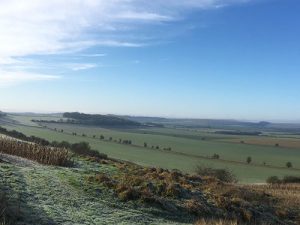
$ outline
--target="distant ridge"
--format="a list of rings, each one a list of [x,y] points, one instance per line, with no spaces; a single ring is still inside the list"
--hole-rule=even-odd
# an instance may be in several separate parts
[[[68,119],[69,123],[71,118],[73,123],[76,123],[88,125],[92,125],[111,126],[138,126],[142,125],[138,122],[116,116],[109,115],[91,114],[87,114],[76,112],[65,112],[63,115],[64,118],[68,118],[69,120]]]

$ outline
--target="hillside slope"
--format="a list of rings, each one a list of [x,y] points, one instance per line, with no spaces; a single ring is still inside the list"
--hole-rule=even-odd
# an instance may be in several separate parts
[[[2,192],[5,192],[9,199],[9,207],[16,208],[17,215],[13,218],[18,220],[12,224],[33,225],[41,225],[58,224],[71,225],[112,224],[117,224],[121,223],[128,224],[166,224],[173,223],[164,212],[152,208],[142,207],[136,205],[132,203],[123,203],[114,198],[112,193],[108,190],[92,187],[86,183],[86,178],[87,174],[99,171],[105,171],[114,170],[109,166],[103,165],[98,165],[91,163],[82,162],[75,168],[52,167],[35,164],[18,163],[17,165],[4,163],[0,163],[0,180]],[[19,160],[14,160],[15,164]],[[180,225],[180,222],[175,223]]]
[[[223,183],[215,179],[209,177],[201,179],[176,172],[152,168],[145,168],[122,162],[106,160],[99,161],[91,159],[75,158],[75,167],[67,168],[41,165],[18,157],[11,156],[0,163],[0,175],[1,193],[6,195],[9,200],[8,208],[13,211],[12,216],[14,225],[43,225],[60,224],[64,225],[119,224],[192,224],[202,218],[214,218],[218,220],[230,219],[236,222],[232,224],[297,224],[299,217],[296,207],[292,205],[284,207],[280,200],[260,191],[255,192],[245,188]],[[172,188],[163,189],[161,194],[150,191],[159,186],[156,181],[163,178],[162,182],[167,182]],[[150,192],[145,193],[143,187],[148,187]]]

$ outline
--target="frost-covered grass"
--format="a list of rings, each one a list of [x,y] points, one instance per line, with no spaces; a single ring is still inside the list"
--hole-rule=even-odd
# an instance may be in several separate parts
[[[146,207],[132,203],[122,203],[115,197],[112,191],[91,184],[87,181],[87,177],[99,171],[110,174],[117,173],[116,168],[111,165],[101,164],[80,159],[76,159],[76,167],[72,168],[66,168],[47,166],[35,165],[31,167],[20,167],[9,164],[0,164],[0,177],[1,189],[5,192],[9,193],[12,197],[11,206],[20,208],[19,217],[20,224],[26,224],[30,225],[39,224],[62,224],[67,225],[84,224],[147,224],[175,224],[174,220],[168,219],[168,215],[156,208]]]

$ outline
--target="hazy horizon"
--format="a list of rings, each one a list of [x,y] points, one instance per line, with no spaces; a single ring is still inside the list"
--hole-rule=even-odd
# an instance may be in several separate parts
[[[290,120],[286,119],[280,120],[269,120],[265,118],[257,119],[237,118],[225,118],[219,117],[221,118],[215,117],[217,118],[209,117],[176,117],[165,115],[167,116],[159,115],[154,115],[134,114],[124,114],[108,112],[96,112],[72,110],[70,111],[38,111],[40,110],[34,111],[24,111],[14,110],[10,111],[0,109],[0,111],[11,114],[39,114],[43,115],[54,114],[62,114],[66,112],[76,112],[88,114],[112,115],[120,116],[139,117],[147,117],[171,119],[180,119],[185,120],[183,119],[192,120],[228,120],[244,122],[253,122],[255,123],[264,121],[266,122],[277,123],[281,123],[300,124],[300,120]]]

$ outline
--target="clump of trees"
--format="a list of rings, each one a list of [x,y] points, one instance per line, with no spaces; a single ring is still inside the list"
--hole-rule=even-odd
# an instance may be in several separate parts
[[[122,143],[124,144],[131,145],[132,143],[132,141],[130,140],[123,140]]]
[[[111,115],[90,114],[79,113],[77,112],[73,112],[69,113],[67,112],[63,114],[64,117],[69,119],[74,123],[90,125],[112,126],[141,126],[141,124],[137,122],[126,119]]]

